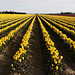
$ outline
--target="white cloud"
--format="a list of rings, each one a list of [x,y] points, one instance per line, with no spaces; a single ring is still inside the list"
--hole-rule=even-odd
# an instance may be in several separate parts
[[[48,12],[46,13],[51,12],[57,12],[66,11],[70,11],[75,12],[75,0],[0,0],[0,10],[9,10],[20,11],[24,11],[29,13],[30,11],[30,13],[33,12]]]

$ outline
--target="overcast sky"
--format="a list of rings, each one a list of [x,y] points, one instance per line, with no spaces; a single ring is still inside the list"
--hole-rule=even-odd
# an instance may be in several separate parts
[[[75,12],[75,0],[0,0],[0,11],[6,11],[4,10],[11,11],[22,11],[28,13],[58,13],[63,11],[64,12]]]

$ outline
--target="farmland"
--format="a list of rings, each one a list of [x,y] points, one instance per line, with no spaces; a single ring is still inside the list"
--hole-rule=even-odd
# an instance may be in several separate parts
[[[0,75],[75,75],[75,17],[61,16],[52,15],[32,14],[0,14]]]

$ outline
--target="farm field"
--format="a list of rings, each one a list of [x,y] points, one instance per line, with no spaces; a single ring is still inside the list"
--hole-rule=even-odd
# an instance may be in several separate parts
[[[12,14],[0,14],[0,75],[75,75],[75,17],[61,16],[52,15],[32,14]]]

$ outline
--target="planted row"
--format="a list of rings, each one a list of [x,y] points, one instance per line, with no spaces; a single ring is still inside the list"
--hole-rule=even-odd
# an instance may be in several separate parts
[[[32,30],[33,26],[36,16],[35,16],[30,25],[28,29],[24,35],[22,41],[22,43],[20,43],[20,47],[21,46],[18,51],[17,50],[13,57],[13,61],[14,60],[12,64],[11,65],[13,71],[14,69],[14,71],[18,69],[19,66],[21,70],[22,67],[25,67],[22,61],[26,59],[26,57],[29,52],[29,41],[31,37]]]
[[[63,31],[66,31],[64,32],[74,37],[75,39],[75,31],[68,28],[55,22],[46,17],[46,19],[50,21],[53,25],[59,28]]]
[[[27,23],[34,17],[32,17],[30,18],[26,21],[20,25],[20,26],[9,32],[10,33],[6,36],[1,38],[0,41],[0,52],[1,52],[3,48],[7,46],[7,45],[10,41],[12,39],[16,36],[14,35],[18,35],[17,34],[26,24]]]
[[[39,17],[38,18],[42,32],[44,41],[45,41],[46,50],[47,54],[48,57],[46,63],[47,61],[48,66],[52,71],[56,73],[57,72],[60,70],[61,66],[62,62],[61,64],[61,60],[63,59],[63,56],[59,56],[59,52],[58,51],[54,45],[54,43],[51,39],[49,34],[45,27],[44,27],[42,22]]]
[[[64,43],[68,45],[72,53],[72,55],[73,53],[75,57],[75,41],[74,41],[71,39],[66,36],[68,35],[61,33],[63,32],[58,30],[60,29],[58,29],[54,26],[53,26],[47,21],[43,18],[41,17],[42,20],[55,32],[53,33],[56,33],[60,39],[62,39]]]

